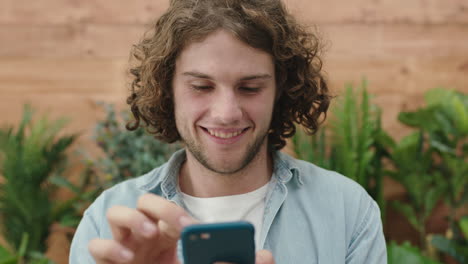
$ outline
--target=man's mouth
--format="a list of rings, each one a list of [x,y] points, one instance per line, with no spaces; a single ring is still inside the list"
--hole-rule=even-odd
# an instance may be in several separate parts
[[[240,129],[212,129],[201,127],[212,136],[222,139],[229,139],[234,138],[240,135],[245,132],[248,128]]]

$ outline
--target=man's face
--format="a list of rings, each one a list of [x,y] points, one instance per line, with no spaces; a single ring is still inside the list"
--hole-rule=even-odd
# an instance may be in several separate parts
[[[194,158],[205,167],[214,172],[225,174],[229,174],[241,171],[258,155],[263,155],[266,159],[267,151],[267,136],[272,116],[276,90],[274,66],[271,56],[267,53],[253,48],[242,42],[229,33],[221,30],[212,33],[202,41],[192,43],[183,49],[176,61],[176,66],[173,83],[176,125],[182,139],[186,146],[188,158]]]

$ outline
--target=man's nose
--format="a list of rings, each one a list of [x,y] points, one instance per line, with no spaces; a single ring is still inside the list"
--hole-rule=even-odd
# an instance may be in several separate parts
[[[238,122],[242,118],[243,112],[241,101],[232,90],[227,92],[221,92],[214,98],[213,103],[212,114],[215,119],[219,122],[223,124],[230,124]]]

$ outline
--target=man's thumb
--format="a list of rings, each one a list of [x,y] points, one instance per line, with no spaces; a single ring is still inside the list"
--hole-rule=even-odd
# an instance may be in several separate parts
[[[256,253],[256,264],[273,264],[275,263],[273,257],[272,253],[266,250],[261,250]]]

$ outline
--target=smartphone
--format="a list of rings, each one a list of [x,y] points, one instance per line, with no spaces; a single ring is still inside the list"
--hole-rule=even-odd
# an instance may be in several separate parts
[[[211,264],[218,261],[240,264],[255,264],[254,226],[250,222],[240,221],[238,222],[229,222],[191,225],[184,228],[181,235],[183,255],[185,264]]]

